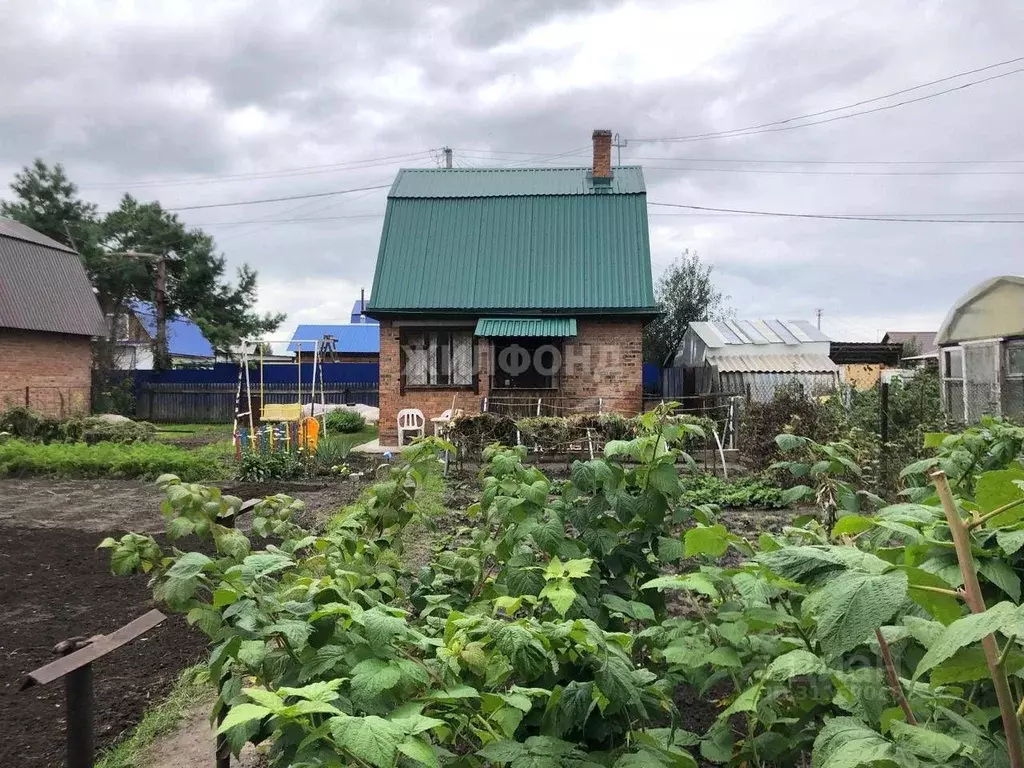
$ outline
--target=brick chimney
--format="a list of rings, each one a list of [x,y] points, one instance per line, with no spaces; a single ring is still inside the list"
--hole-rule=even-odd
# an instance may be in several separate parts
[[[611,164],[611,152],[612,132],[608,130],[595,130],[592,135],[593,145],[593,160],[592,177],[595,181],[600,179],[610,181],[613,175]]]

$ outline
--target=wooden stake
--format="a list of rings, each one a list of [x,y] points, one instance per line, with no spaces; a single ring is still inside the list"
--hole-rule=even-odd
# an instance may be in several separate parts
[[[957,508],[945,473],[940,470],[931,473],[930,477],[938,492],[951,532],[964,582],[965,600],[973,613],[983,613],[986,609],[979,582],[977,578],[968,530]],[[1005,670],[999,663],[1000,654],[994,633],[982,638],[982,646],[994,685],[1008,747],[1011,768],[1024,768],[1024,744],[1016,714],[1016,708]]]

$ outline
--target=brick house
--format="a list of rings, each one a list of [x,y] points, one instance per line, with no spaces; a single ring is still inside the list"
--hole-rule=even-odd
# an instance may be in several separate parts
[[[598,410],[633,415],[642,409],[642,329],[657,313],[653,292],[644,180],[640,167],[611,167],[611,132],[594,131],[593,167],[543,168],[401,169],[390,190],[372,292],[365,313],[380,322],[380,444],[396,444],[396,415],[402,408],[419,408],[429,420],[450,407],[548,415]]]
[[[89,411],[91,398],[91,338],[106,335],[105,321],[80,258],[73,250],[13,220],[0,217],[0,408],[18,404],[27,404],[49,415],[58,416]]]

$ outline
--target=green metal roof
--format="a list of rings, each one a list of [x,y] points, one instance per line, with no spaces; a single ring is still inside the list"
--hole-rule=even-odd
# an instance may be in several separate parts
[[[571,337],[577,335],[577,323],[576,318],[556,317],[550,318],[482,318],[478,320],[475,330],[475,335],[482,337]]]
[[[646,192],[641,166],[623,166],[613,168],[613,176],[610,183],[593,183],[589,168],[474,168],[452,169],[400,169],[388,196],[400,198],[447,198],[555,195],[636,194]]]
[[[652,284],[646,203],[641,169],[615,169],[615,179],[604,193],[588,194],[589,168],[489,170],[467,169],[401,170],[388,201],[368,313],[536,315],[538,311],[579,315],[583,313],[653,314],[656,310]]]

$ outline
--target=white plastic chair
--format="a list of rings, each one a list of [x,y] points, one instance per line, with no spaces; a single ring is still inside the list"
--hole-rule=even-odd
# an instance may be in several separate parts
[[[414,436],[425,437],[425,418],[423,413],[418,409],[403,409],[399,411],[397,418],[397,426],[399,445],[404,445],[404,437],[406,433],[410,433]]]
[[[452,418],[453,413],[452,409],[446,409],[437,417],[431,419],[433,426],[434,435],[442,435]]]

